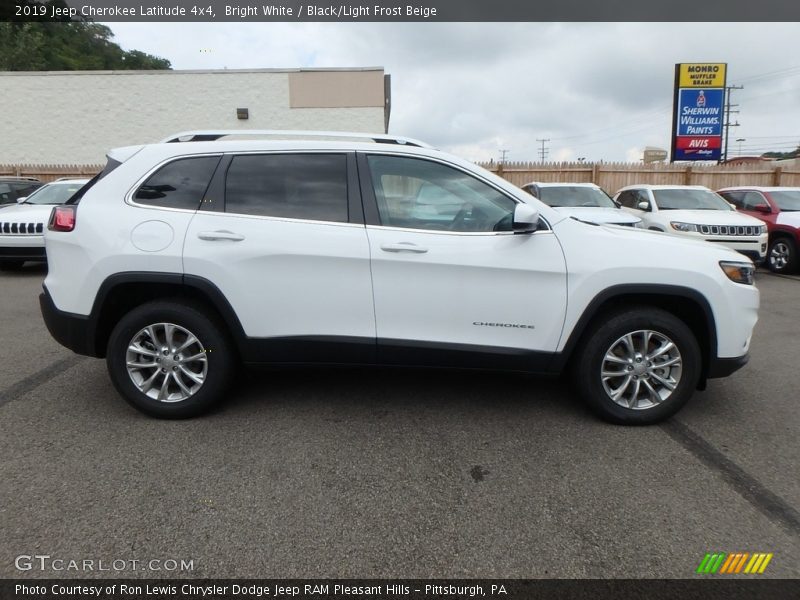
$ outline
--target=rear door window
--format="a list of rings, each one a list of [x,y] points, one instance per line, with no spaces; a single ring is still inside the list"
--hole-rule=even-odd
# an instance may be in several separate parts
[[[348,203],[347,158],[345,154],[259,154],[234,156],[228,169],[225,188],[225,210],[229,213],[330,222],[348,222]]]

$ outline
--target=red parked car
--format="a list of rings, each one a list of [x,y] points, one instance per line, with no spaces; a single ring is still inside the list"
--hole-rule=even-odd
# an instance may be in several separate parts
[[[769,242],[766,264],[771,271],[778,273],[788,273],[797,271],[800,251],[800,187],[773,187],[741,186],[721,189],[717,192],[735,206],[738,211],[751,215],[765,222],[768,228]]]

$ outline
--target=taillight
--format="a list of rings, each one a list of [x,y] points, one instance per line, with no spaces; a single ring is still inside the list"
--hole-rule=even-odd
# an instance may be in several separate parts
[[[69,232],[74,230],[76,219],[76,206],[72,205],[65,205],[63,206],[56,206],[52,211],[48,225],[48,230],[53,231]]]

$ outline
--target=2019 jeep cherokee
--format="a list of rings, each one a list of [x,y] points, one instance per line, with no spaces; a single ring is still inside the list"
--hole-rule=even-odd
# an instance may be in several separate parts
[[[54,208],[45,238],[50,267],[40,299],[43,316],[53,337],[76,352],[106,359],[111,379],[122,396],[139,410],[158,417],[180,418],[199,414],[224,396],[237,363],[319,363],[409,365],[512,370],[554,375],[572,367],[579,392],[600,416],[618,423],[653,423],[674,414],[707,379],[728,375],[746,362],[759,302],[751,262],[729,249],[642,231],[585,224],[557,212],[506,181],[470,163],[411,140],[368,134],[324,134],[326,141],[312,141],[288,132],[245,132],[246,139],[224,140],[244,132],[188,132],[151,145],[112,150],[107,167],[67,205]]]

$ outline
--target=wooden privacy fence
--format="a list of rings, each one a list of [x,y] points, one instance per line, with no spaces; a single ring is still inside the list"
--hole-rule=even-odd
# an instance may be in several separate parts
[[[503,164],[485,163],[480,165],[519,186],[532,181],[549,182],[589,182],[597,184],[611,194],[625,186],[636,184],[703,185],[712,189],[738,185],[781,186],[800,186],[800,169],[796,167],[777,167],[771,164],[759,165],[750,164],[701,166],[678,164],[662,164],[644,165],[640,163],[551,163],[507,162]],[[0,165],[0,176],[14,176],[35,177],[46,183],[62,177],[91,177],[102,169],[104,165],[39,165],[27,164],[9,165]]]
[[[34,177],[44,182],[50,182],[62,177],[91,177],[98,173],[103,167],[103,165],[40,165],[24,164],[10,165],[0,165],[0,176]]]
[[[741,185],[774,186],[800,186],[800,170],[796,167],[777,167],[771,164],[759,165],[746,164],[740,165],[721,165],[703,166],[680,164],[660,164],[644,165],[640,163],[537,163],[507,162],[503,164],[483,162],[482,166],[519,186],[533,181],[544,182],[588,182],[597,184],[611,194],[628,185],[641,184],[684,185],[702,185],[712,189]]]

